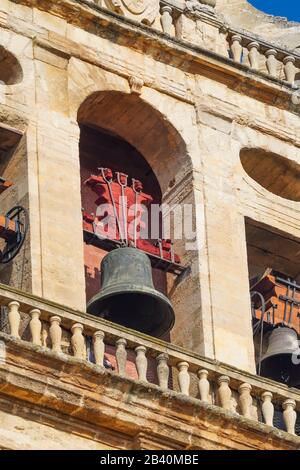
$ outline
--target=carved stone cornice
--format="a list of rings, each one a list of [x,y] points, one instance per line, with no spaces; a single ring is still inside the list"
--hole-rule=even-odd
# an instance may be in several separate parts
[[[150,54],[156,59],[173,64],[184,72],[203,75],[226,84],[230,88],[237,90],[239,86],[244,86],[243,92],[261,101],[296,113],[300,112],[300,106],[293,104],[292,98],[293,88],[285,81],[266,74],[257,70],[250,69],[247,65],[236,62],[224,56],[182,40],[168,36],[163,33],[133,21],[127,18],[123,18],[86,0],[63,0],[58,3],[53,0],[42,2],[35,0],[17,0],[22,4],[48,11],[93,34],[106,38],[114,37],[114,42]],[[39,44],[55,53],[78,57],[82,60],[89,60],[88,55],[93,57],[92,62],[105,68],[109,68],[106,64],[101,65],[100,54],[95,55],[92,49],[88,52],[84,46],[80,46],[81,55],[78,51],[78,44],[72,46],[71,41],[50,31],[48,39],[28,27],[21,33],[32,37]],[[189,102],[193,102],[185,90],[179,91],[177,86],[166,86],[163,91]],[[6,27],[20,34],[20,24],[8,22]],[[146,86],[156,86],[155,81],[144,80]]]

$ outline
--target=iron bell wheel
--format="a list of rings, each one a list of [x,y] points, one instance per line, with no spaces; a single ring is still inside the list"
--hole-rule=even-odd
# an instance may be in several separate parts
[[[110,321],[155,337],[160,337],[170,331],[174,324],[175,318],[173,309],[171,303],[165,295],[155,289],[153,284],[150,259],[146,254],[135,248],[123,247],[112,251],[105,256],[101,263],[101,291],[97,294],[88,302],[87,309],[88,313],[104,318]]]
[[[280,326],[272,331],[270,336],[266,354],[262,357],[261,364],[261,375],[292,387],[300,388],[300,365],[293,362],[293,355],[299,356],[299,346],[297,332],[291,328],[284,326]]]

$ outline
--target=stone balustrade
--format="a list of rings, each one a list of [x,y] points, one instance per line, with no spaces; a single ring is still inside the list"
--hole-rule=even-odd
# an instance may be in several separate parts
[[[228,49],[229,57],[235,62],[247,65],[252,69],[266,74],[269,76],[286,82],[290,85],[294,85],[298,74],[300,75],[300,56],[296,54],[287,51],[278,47],[252,37],[244,35],[231,31],[228,35]]]
[[[116,366],[115,370],[109,372],[123,377],[127,375],[128,355],[134,356],[135,380],[139,380],[141,384],[154,383],[162,390],[172,389],[174,392],[198,399],[203,402],[218,406],[229,412],[240,415],[247,419],[259,421],[270,426],[275,426],[278,420],[274,420],[275,414],[279,414],[284,424],[284,428],[288,433],[295,434],[295,428],[297,413],[300,409],[300,392],[275,382],[234,368],[191,352],[172,344],[136,332],[84,313],[79,312],[2,285],[0,285],[0,301],[2,309],[1,335],[10,335],[20,340],[31,342],[35,345],[35,350],[42,352],[49,348],[58,355],[70,354],[80,361],[88,361],[104,368],[106,348],[114,348]],[[66,332],[69,337],[69,348],[66,349]],[[88,344],[92,345],[92,355],[87,349]],[[47,343],[45,340],[45,332],[49,335]],[[148,369],[152,369],[151,375]]]
[[[159,0],[159,9],[160,21],[150,25],[156,30],[159,22],[163,32],[170,36],[174,36],[179,39],[189,40],[183,32],[184,26],[178,27],[180,17],[184,15],[204,24],[208,24],[217,31],[221,41],[225,42],[221,50],[227,51],[228,57],[235,62],[249,66],[252,70],[262,73],[271,78],[280,80],[291,86],[295,86],[295,81],[300,80],[300,55],[284,49],[274,44],[243,31],[233,30],[220,19],[215,13],[213,8],[215,4],[215,0],[203,0],[200,2],[186,2],[182,0]],[[204,48],[208,47],[212,51],[220,54],[220,45],[217,40],[216,45],[203,43]],[[106,4],[98,0],[89,0],[92,4],[102,8],[107,9]],[[192,41],[193,45],[200,43],[195,36]],[[197,29],[193,34],[197,36]]]

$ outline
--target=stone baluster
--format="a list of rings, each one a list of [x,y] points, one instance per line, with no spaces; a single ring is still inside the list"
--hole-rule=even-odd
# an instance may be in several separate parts
[[[258,42],[254,41],[253,41],[248,44],[249,56],[249,60],[251,68],[258,70],[259,68],[259,60],[260,56],[259,51],[260,46]]]
[[[166,5],[161,8],[161,23],[163,31],[166,34],[170,34],[172,27],[173,23],[172,12],[172,8],[169,6]]]
[[[8,304],[8,319],[10,330],[10,334],[16,338],[20,338],[19,331],[20,325],[20,321],[21,319],[19,310],[20,306],[19,302],[15,301],[13,301]]]
[[[40,346],[42,345],[41,336],[42,325],[40,319],[41,312],[40,310],[35,308],[30,311],[30,314],[31,318],[29,326],[30,326],[31,337],[32,339],[32,343]]]
[[[288,81],[290,84],[294,84],[295,80],[296,72],[297,70],[294,64],[295,64],[295,57],[291,56],[288,56],[283,59],[283,60],[285,75],[287,83]]]
[[[291,399],[286,399],[282,406],[284,411],[283,412],[283,417],[286,429],[287,432],[291,434],[295,434],[295,427],[297,416],[296,412],[295,411],[296,404],[295,400]]]
[[[93,335],[93,349],[95,361],[96,365],[103,366],[104,358],[105,347],[104,340],[104,336],[105,336],[104,332],[99,330],[100,331],[96,331]]]
[[[74,325],[73,323],[71,330],[72,334],[71,343],[74,357],[77,358],[82,359],[86,359],[85,340],[85,339],[82,333],[83,331],[83,325],[80,323],[75,323]]]
[[[239,35],[233,35],[231,39],[231,53],[234,61],[241,63],[241,60],[243,48],[241,42],[242,44],[242,37]]]
[[[277,77],[278,73],[278,62],[276,58],[277,54],[277,51],[274,49],[268,49],[265,54],[267,59],[266,60],[266,65],[268,72],[270,76]]]
[[[125,375],[126,371],[126,367],[127,355],[126,347],[127,341],[123,338],[121,338],[116,341],[117,350],[116,351],[116,358],[118,370],[119,375]]]
[[[210,385],[208,379],[207,380],[208,375],[208,371],[204,369],[202,369],[198,371],[198,378],[199,376],[198,387],[200,396],[200,400],[203,402],[209,402],[209,397]]]
[[[239,399],[239,403],[242,415],[247,418],[251,419],[252,399],[251,394],[251,390],[252,388],[250,384],[244,383],[240,385],[238,390],[240,395]]]
[[[178,379],[180,390],[181,394],[189,395],[190,380],[190,376],[188,371],[189,367],[189,366],[188,362],[181,362],[177,364],[178,372],[179,370]]]
[[[50,319],[50,323],[51,325],[49,330],[51,339],[52,349],[55,352],[61,352],[61,347],[62,331],[60,326],[61,322],[61,318],[58,316],[52,316]]]
[[[262,393],[261,397],[263,402],[262,405],[262,412],[265,423],[270,426],[273,426],[274,410],[274,406],[272,402],[272,400],[273,396],[271,392],[265,391],[267,392]]]
[[[138,346],[135,348],[136,356],[136,366],[139,380],[142,381],[146,382],[147,380],[147,376],[146,378],[147,372],[147,367],[148,363],[146,355],[146,347],[142,346]]]
[[[219,387],[218,392],[218,397],[221,407],[226,410],[232,411],[231,399],[232,393],[230,387],[229,388],[230,378],[227,376],[222,375],[218,379],[218,383]]]
[[[159,385],[162,389],[166,390],[168,389],[169,371],[168,363],[169,355],[165,353],[161,353],[157,358],[158,363],[157,368],[157,372]]]

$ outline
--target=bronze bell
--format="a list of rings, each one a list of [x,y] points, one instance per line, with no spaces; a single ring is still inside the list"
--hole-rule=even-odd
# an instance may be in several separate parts
[[[297,333],[294,329],[281,325],[273,330],[270,336],[266,354],[262,357],[261,364],[261,375],[292,387],[300,388],[300,365],[297,364],[297,355],[299,358],[299,346]]]
[[[156,337],[160,337],[168,332],[174,326],[174,312],[171,304],[167,297],[155,289],[153,284],[150,259],[146,254],[136,248],[124,247],[113,250],[104,257],[101,263],[101,291],[97,294],[88,302],[87,309],[88,313],[104,318],[110,321],[124,326]]]

